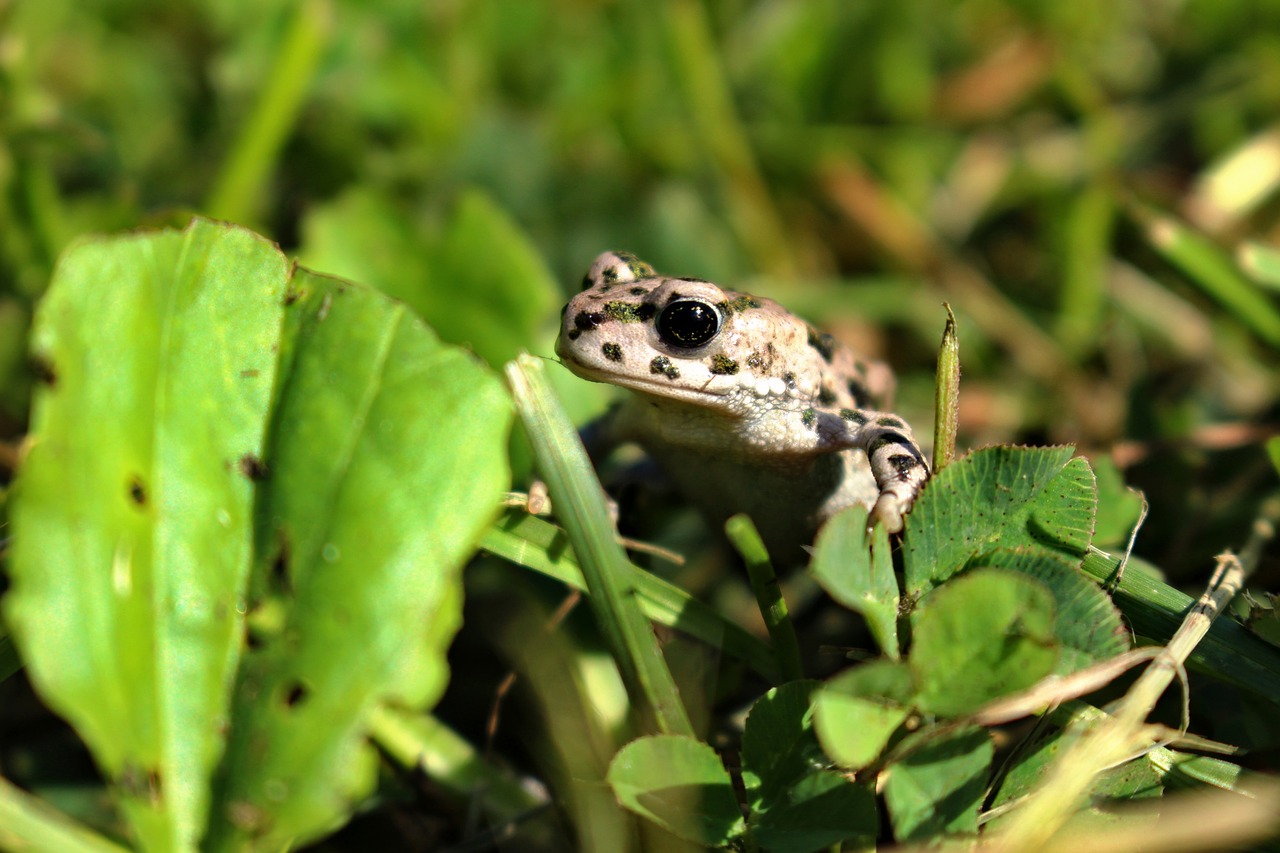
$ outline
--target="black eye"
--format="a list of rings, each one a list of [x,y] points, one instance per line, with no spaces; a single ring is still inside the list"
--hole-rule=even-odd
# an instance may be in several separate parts
[[[692,299],[684,299],[675,301],[666,306],[657,317],[656,328],[661,339],[669,345],[684,348],[693,348],[701,346],[712,340],[720,330],[721,317],[718,311],[708,303]]]

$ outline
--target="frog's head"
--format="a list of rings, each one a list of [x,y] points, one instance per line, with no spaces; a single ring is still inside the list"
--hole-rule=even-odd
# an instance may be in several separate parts
[[[628,254],[609,252],[598,257],[584,280],[584,289],[565,306],[556,351],[572,372],[589,380],[619,385],[661,400],[676,400],[708,407],[741,411],[741,398],[784,397],[796,392],[797,377],[818,375],[822,371],[798,369],[791,354],[813,354],[807,325],[770,300],[726,290],[704,280],[657,276],[647,264]]]

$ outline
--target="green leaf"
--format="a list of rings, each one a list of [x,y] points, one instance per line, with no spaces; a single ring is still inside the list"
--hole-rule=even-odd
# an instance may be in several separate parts
[[[858,770],[870,765],[883,751],[892,736],[910,714],[915,687],[910,668],[904,663],[880,660],[855,667],[831,679],[816,694],[814,701],[814,729],[826,754],[845,769]]]
[[[812,729],[810,716],[811,696],[820,684],[816,681],[804,680],[789,683],[770,690],[756,701],[747,717],[742,739],[741,754],[745,781],[751,806],[755,808],[804,776],[817,763],[821,763],[825,757]]]
[[[1273,466],[1279,475],[1280,473],[1280,437],[1273,437],[1266,442],[1266,450]]]
[[[1055,669],[1056,674],[1065,675],[1083,668],[1094,662],[1121,654],[1131,647],[1129,632],[1112,600],[1091,580],[1061,557],[1050,553],[1025,550],[1015,551],[999,549],[983,557],[984,566],[1014,571],[1037,580],[1050,591],[1055,604],[1054,636],[1060,641],[1062,654]]]
[[[1092,544],[1101,547],[1125,545],[1142,514],[1143,500],[1141,494],[1126,485],[1121,473],[1110,456],[1100,455],[1092,460],[1092,467],[1097,481],[1097,522]]]
[[[677,836],[702,844],[721,846],[744,833],[744,824],[730,778],[714,748],[693,738],[675,735],[659,735],[636,739],[619,751],[612,761],[606,778],[621,803],[630,810],[658,823]]]
[[[447,681],[444,653],[461,621],[459,569],[497,509],[497,499],[507,483],[505,448],[512,412],[499,380],[466,353],[442,343],[406,308],[364,288],[298,271],[294,278],[266,463],[268,472],[258,495],[255,571],[249,606],[256,641],[242,666],[219,800],[231,828],[213,837],[215,847],[277,849],[289,839],[310,837],[331,826],[374,787],[377,755],[365,739],[372,713],[382,703],[417,709],[436,702]]]
[[[1054,606],[1052,596],[1042,584],[1014,573],[993,569],[977,569],[955,579],[927,597],[913,618],[913,645],[908,659],[919,690],[918,699],[920,709],[947,717],[967,714],[994,698],[1025,688],[1052,672],[1060,654],[1054,633]]]
[[[36,317],[32,346],[49,379],[34,400],[30,448],[16,484],[10,515],[15,534],[5,615],[34,683],[47,703],[74,726],[113,786],[140,844],[150,849],[194,850],[209,812],[208,782],[222,749],[232,679],[242,641],[242,600],[251,564],[254,485],[240,461],[264,457],[264,444],[289,266],[273,245],[247,231],[197,221],[188,230],[82,242],[64,255]]]
[[[800,852],[820,849],[854,836],[874,837],[876,830],[875,794],[867,786],[853,784],[841,774],[822,768],[828,762],[812,727],[812,696],[819,685],[813,681],[796,681],[772,689],[756,702],[747,718],[742,743],[743,778],[752,812],[750,827],[753,838],[766,850]]]
[[[993,447],[980,450],[948,466],[928,483],[907,521],[904,538],[904,568],[907,594],[915,600],[994,547],[1031,547],[1058,553],[1078,565],[1088,547],[1094,526],[1095,497],[1093,476],[1085,459],[1072,459],[1072,447]]]
[[[970,728],[938,735],[933,729],[919,732],[906,739],[899,747],[904,757],[890,765],[884,788],[885,799],[897,842],[902,843],[925,842],[945,834],[976,833],[978,813],[985,791],[994,749],[984,729]]]
[[[893,659],[898,657],[897,619],[899,602],[897,581],[894,572],[888,538],[881,525],[876,526],[870,551],[865,542],[868,511],[864,506],[855,505],[840,512],[824,524],[816,540],[809,572],[821,587],[839,604],[862,615],[882,651]]]
[[[855,838],[868,847],[877,834],[878,816],[873,783],[856,784],[833,770],[813,769],[786,788],[784,795],[769,802],[766,809],[753,813],[750,825],[751,836],[762,849],[771,853],[811,853]]]
[[[443,345],[403,307],[374,292],[295,270],[274,246],[242,229],[197,220],[188,230],[87,242],[68,252],[40,310],[34,346],[51,379],[35,400],[31,450],[14,503],[13,587],[4,604],[14,635],[41,695],[76,727],[111,782],[139,844],[149,849],[194,850],[196,845],[280,848],[289,839],[313,836],[340,823],[374,784],[374,753],[365,741],[369,714],[383,701],[417,709],[437,698],[446,680],[444,652],[459,622],[458,569],[491,517],[507,480],[505,448],[511,408],[499,382],[465,353]],[[256,647],[245,653],[246,612]],[[209,793],[219,757],[217,793]]]

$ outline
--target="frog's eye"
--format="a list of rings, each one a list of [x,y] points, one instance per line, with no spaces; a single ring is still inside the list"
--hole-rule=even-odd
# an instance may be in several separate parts
[[[655,322],[655,327],[662,341],[671,346],[683,348],[695,348],[703,345],[715,338],[721,328],[721,314],[712,304],[700,300],[687,298],[670,302],[658,315]]]

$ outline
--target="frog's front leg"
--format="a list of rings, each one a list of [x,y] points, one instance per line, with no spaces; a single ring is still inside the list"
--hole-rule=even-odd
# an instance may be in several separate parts
[[[909,511],[929,475],[929,468],[906,423],[894,415],[869,411],[844,409],[838,413],[838,426],[833,432],[832,441],[844,447],[858,447],[866,452],[871,470],[879,490],[879,496],[869,515],[869,525],[880,522],[888,532],[894,533],[902,531],[904,517]],[[834,418],[823,427],[835,426]]]

